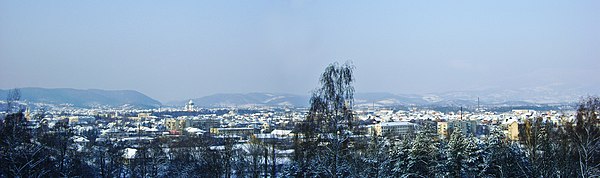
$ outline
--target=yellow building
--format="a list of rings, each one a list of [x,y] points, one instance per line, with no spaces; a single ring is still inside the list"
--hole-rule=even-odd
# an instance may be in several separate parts
[[[518,141],[519,139],[519,125],[517,121],[514,121],[507,124],[507,138],[510,140],[514,141]]]
[[[79,121],[79,117],[75,116],[70,116],[72,117],[68,117],[68,123],[72,124],[80,122]]]
[[[175,134],[179,134],[179,133],[183,132],[183,131],[187,125],[186,119],[168,119],[165,121],[165,125],[169,131]]]
[[[369,133],[370,131],[372,135],[377,136],[382,136],[395,135],[395,136],[408,134],[413,133],[415,126],[415,124],[409,122],[405,122],[399,121],[401,122],[386,122],[378,124],[372,125],[369,129]]]
[[[446,137],[448,134],[448,122],[437,122],[437,129],[438,135]]]

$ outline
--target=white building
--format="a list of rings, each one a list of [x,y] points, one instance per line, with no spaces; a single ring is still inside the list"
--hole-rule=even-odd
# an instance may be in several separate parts
[[[185,106],[184,110],[190,112],[191,112],[195,111],[194,102],[191,100],[189,100],[189,101]]]

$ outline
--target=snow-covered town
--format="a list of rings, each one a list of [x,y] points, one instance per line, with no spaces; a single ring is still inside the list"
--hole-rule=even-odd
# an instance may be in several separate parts
[[[25,157],[40,157],[40,162],[61,159],[68,162],[59,163],[68,171],[91,177],[197,177],[257,177],[264,176],[275,177],[327,175],[322,169],[330,169],[316,166],[323,163],[313,163],[306,165],[307,154],[304,149],[311,148],[302,143],[314,143],[326,148],[337,143],[343,136],[346,140],[339,142],[345,146],[344,154],[349,154],[352,159],[339,162],[351,167],[344,167],[344,177],[383,177],[405,175],[413,171],[423,171],[432,175],[451,174],[444,166],[454,166],[463,167],[461,173],[474,177],[500,174],[510,177],[524,173],[531,174],[539,159],[551,159],[545,149],[560,149],[553,145],[548,148],[540,148],[546,140],[556,138],[564,124],[579,122],[575,111],[537,110],[517,109],[506,112],[485,111],[482,107],[472,111],[441,112],[417,107],[391,108],[367,107],[351,110],[351,120],[340,123],[346,124],[343,134],[328,133],[314,127],[307,131],[302,125],[307,124],[310,117],[310,108],[270,107],[232,108],[199,108],[191,100],[183,107],[169,107],[157,109],[89,109],[66,107],[61,108],[32,110],[26,105],[17,104],[19,109],[1,113],[4,138],[10,138],[15,119],[23,123],[21,130],[32,135],[52,135],[51,140],[39,140],[40,143],[62,141],[57,147],[52,147],[48,152],[58,151],[56,156],[46,157],[30,150],[22,150]],[[530,149],[543,156],[532,158]],[[5,139],[4,144],[15,144],[16,140]],[[427,158],[425,163],[412,162]],[[525,165],[529,172],[520,172]],[[21,170],[27,175],[33,170]],[[327,151],[318,154],[335,154]],[[25,149],[18,147],[10,147],[10,149]],[[415,168],[425,164],[429,167]]]

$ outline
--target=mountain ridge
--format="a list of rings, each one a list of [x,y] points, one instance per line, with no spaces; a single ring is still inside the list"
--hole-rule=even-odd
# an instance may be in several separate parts
[[[90,89],[57,88],[26,87],[22,88],[18,88],[21,93],[21,100],[27,102],[41,103],[58,104],[71,104],[77,107],[92,107],[105,106],[116,107],[125,105],[129,105],[138,108],[155,108],[162,105],[160,102],[144,94],[134,90],[112,90]],[[9,90],[4,90],[0,89],[0,96],[6,96]]]
[[[412,105],[419,106],[471,106],[479,104],[484,105],[523,105],[575,103],[588,94],[590,90],[580,91],[575,89],[559,91],[548,88],[537,87],[537,88],[510,89],[496,90],[460,91],[420,94],[395,94],[387,92],[363,92],[355,93],[354,105],[362,107],[379,106],[408,106]],[[24,87],[20,88],[22,95],[21,100],[28,102],[36,102],[54,104],[71,104],[77,107],[92,107],[105,106],[118,107],[127,105],[139,108],[155,108],[163,106],[172,106],[179,107],[185,105],[190,99],[163,103],[135,90],[113,90],[91,89],[56,88]],[[278,106],[305,107],[309,105],[310,95],[303,95],[284,93],[256,92],[247,93],[220,93],[192,99],[197,107],[232,107],[255,106]],[[0,96],[6,96],[8,91],[0,89]]]
[[[527,105],[550,104],[568,104],[578,102],[582,97],[590,95],[585,92],[572,90],[562,91],[557,91],[546,88],[538,88],[534,89],[526,88],[516,89],[466,91],[457,91],[422,94],[395,94],[387,92],[363,92],[355,93],[354,102],[355,106],[389,106],[412,105],[447,106],[471,106],[479,104],[484,105]],[[291,106],[304,107],[309,105],[310,96],[281,93],[267,93],[253,92],[251,93],[222,93],[191,99],[197,106],[206,107],[224,107],[247,106],[283,106],[287,105]],[[180,106],[185,104],[188,100],[183,101],[171,102],[167,104],[174,106]]]

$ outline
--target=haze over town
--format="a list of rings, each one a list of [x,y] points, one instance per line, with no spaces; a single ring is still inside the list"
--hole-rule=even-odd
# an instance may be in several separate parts
[[[533,88],[541,87],[556,90],[578,89],[583,94],[598,94],[600,83],[599,75],[600,61],[600,20],[597,9],[600,5],[598,1],[514,1],[492,2],[470,1],[429,3],[388,1],[380,3],[320,1],[287,1],[207,2],[183,1],[166,3],[135,1],[70,1],[56,2],[0,1],[0,62],[3,68],[0,72],[0,88],[7,89],[21,87],[119,89],[137,90],[163,102],[182,100],[220,93],[272,92],[306,95],[319,84],[315,80],[326,65],[334,61],[352,61],[356,67],[356,92],[388,92],[398,94],[421,94],[435,92]]]

